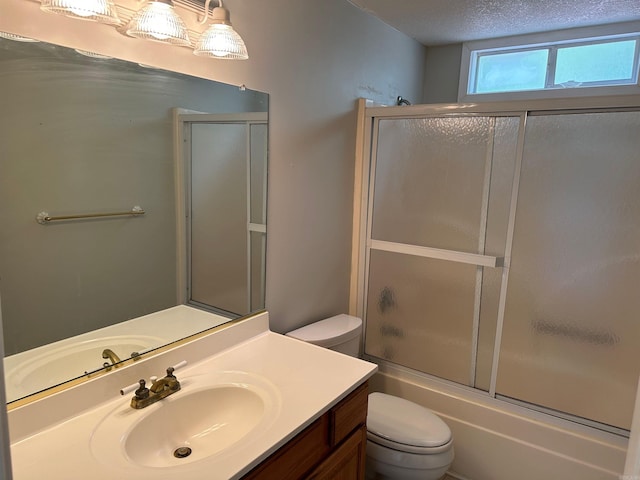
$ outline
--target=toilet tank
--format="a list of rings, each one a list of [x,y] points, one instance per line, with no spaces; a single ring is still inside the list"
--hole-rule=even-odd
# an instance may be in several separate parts
[[[287,333],[286,335],[320,346],[355,357],[359,357],[362,331],[362,319],[345,314],[340,314],[305,326]]]

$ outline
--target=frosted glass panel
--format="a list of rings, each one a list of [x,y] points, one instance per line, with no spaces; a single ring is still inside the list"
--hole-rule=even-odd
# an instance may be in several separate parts
[[[520,122],[518,117],[496,118],[487,219],[484,254],[504,258],[514,173],[517,154],[517,144]],[[503,268],[484,268],[482,274],[482,281],[476,370],[475,387],[488,392],[490,385],[500,293]]]
[[[268,129],[266,124],[252,124],[250,127],[250,222],[260,224],[266,224],[266,201],[267,179],[267,133]]]
[[[251,305],[250,310],[253,311],[257,309],[264,308],[265,304],[265,294],[266,280],[265,276],[266,266],[266,233],[258,232],[250,232],[250,267]]]
[[[381,358],[424,372],[469,385],[476,271],[477,267],[471,265],[380,251],[371,251],[368,290],[366,338],[366,354]]]
[[[528,122],[522,170],[497,384],[497,393],[623,428],[629,428],[640,365],[638,355],[640,296],[638,290],[640,283],[640,140],[640,114],[635,112],[531,117]]]
[[[191,232],[191,300],[209,305],[237,314],[246,314],[249,310],[247,279],[248,275],[247,216],[247,139],[246,126],[242,124],[202,124],[192,124],[191,135],[191,175],[192,179]]]
[[[442,118],[380,120],[377,147],[372,233],[373,239],[475,253],[478,252],[482,219],[484,175],[493,132],[493,119],[485,117],[450,117]]]

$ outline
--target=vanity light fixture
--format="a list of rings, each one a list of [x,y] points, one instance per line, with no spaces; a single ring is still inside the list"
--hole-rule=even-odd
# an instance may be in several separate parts
[[[105,55],[90,51],[79,49],[75,49],[76,52],[84,56],[96,59],[112,59],[113,57]]]
[[[244,42],[240,36],[233,28],[230,19],[230,13],[223,5],[222,0],[218,0],[219,6],[214,8],[211,14],[211,25],[202,33],[197,42],[194,52],[195,55],[224,59],[248,59],[248,53]],[[209,17],[209,7],[211,0],[206,0],[204,8],[206,13],[200,23],[204,25]]]
[[[119,25],[120,23],[115,7],[112,0],[41,0],[41,10],[47,12],[60,14],[75,18],[87,20],[92,20],[111,25]]]
[[[97,21],[115,26],[119,32],[129,36],[173,45],[191,47],[192,45],[185,22],[175,10],[173,0],[136,0],[144,5],[131,16],[121,12],[125,19],[121,21],[116,11],[115,0],[41,0],[41,11],[60,14],[74,18]],[[193,53],[199,56],[222,59],[248,59],[247,48],[242,38],[232,27],[229,10],[223,7],[223,0],[217,0],[219,6],[210,9],[211,0],[175,0],[178,5],[189,10],[199,12],[204,2],[204,13],[199,21],[200,25],[210,24],[197,40]],[[119,4],[118,8],[132,12]]]
[[[175,11],[172,0],[151,0],[133,16],[126,29],[126,34],[133,37],[161,42],[181,46],[190,46],[190,42],[185,23]]]

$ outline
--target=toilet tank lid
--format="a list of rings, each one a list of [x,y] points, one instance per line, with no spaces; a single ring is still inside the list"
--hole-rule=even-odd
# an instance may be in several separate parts
[[[362,321],[360,318],[345,314],[340,314],[305,326],[287,333],[286,335],[317,345],[324,347],[330,347],[345,342],[354,338],[361,334]]]
[[[369,394],[367,425],[368,430],[378,436],[395,443],[417,447],[437,447],[447,444],[451,439],[451,431],[444,421],[430,410],[408,400],[378,392]]]

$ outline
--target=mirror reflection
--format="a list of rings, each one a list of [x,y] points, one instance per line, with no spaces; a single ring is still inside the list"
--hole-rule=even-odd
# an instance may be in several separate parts
[[[0,100],[0,289],[4,335],[7,394],[8,402],[93,371],[108,371],[122,361],[264,307],[264,270],[268,94],[114,59],[100,58],[46,43],[23,43],[0,39],[0,88],[5,93]],[[89,217],[37,222],[37,215],[55,217],[86,215]],[[216,313],[212,315],[179,306],[186,302]],[[101,215],[127,212],[139,207],[145,212],[138,215]]]

